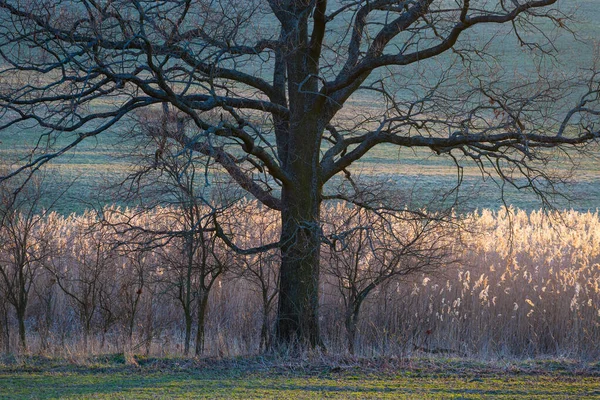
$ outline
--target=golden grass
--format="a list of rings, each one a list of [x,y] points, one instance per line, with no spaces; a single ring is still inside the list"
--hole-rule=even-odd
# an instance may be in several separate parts
[[[490,358],[551,356],[593,359],[600,356],[600,219],[598,214],[567,211],[548,214],[514,210],[484,211],[464,216],[460,222],[467,229],[455,237],[453,258],[460,262],[429,274],[389,280],[370,294],[363,306],[357,337],[356,353],[364,356],[433,353]],[[175,239],[165,247],[146,251],[137,258],[111,245],[113,231],[99,231],[97,214],[87,213],[65,217],[52,213],[46,222],[52,229],[52,252],[36,270],[27,317],[29,352],[68,356],[123,351],[161,355],[182,354],[183,322],[177,293],[181,270],[167,263],[178,252]],[[208,355],[229,356],[254,353],[258,350],[261,321],[261,302],[256,280],[248,280],[242,273],[243,263],[234,262],[212,289],[206,325],[206,350]],[[332,352],[344,353],[346,349],[342,299],[333,279],[324,272],[321,289],[321,320],[325,341]],[[264,210],[229,228],[244,245],[260,245],[278,237],[277,217]],[[106,218],[150,228],[176,228],[179,218],[176,210],[169,208],[134,215],[134,210],[105,209]],[[58,286],[48,267],[63,274],[65,287],[84,299],[87,290],[96,297],[88,299],[93,310],[88,348],[82,345],[82,306]],[[15,318],[9,306],[0,320],[12,351],[17,351]],[[326,219],[339,218],[344,209],[333,207],[322,212]],[[128,340],[127,325],[133,319],[133,337]],[[251,263],[261,262],[255,255],[247,260]],[[0,259],[6,262],[10,258],[3,252]],[[140,294],[138,303],[131,302]]]

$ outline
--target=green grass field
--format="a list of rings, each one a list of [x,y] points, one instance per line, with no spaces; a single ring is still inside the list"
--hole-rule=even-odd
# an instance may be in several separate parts
[[[145,359],[139,358],[127,364],[121,355],[94,360],[81,364],[45,359],[31,359],[14,364],[0,365],[0,399],[115,398],[153,399],[162,398],[266,398],[289,399],[335,398],[444,399],[518,398],[529,399],[600,399],[600,364],[578,364],[566,361],[538,361],[511,363],[486,363],[447,359],[365,360],[337,363],[327,362],[276,361],[261,358],[232,360]]]

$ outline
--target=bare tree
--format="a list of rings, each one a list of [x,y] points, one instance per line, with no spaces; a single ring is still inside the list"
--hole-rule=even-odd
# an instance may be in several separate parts
[[[0,185],[0,289],[3,293],[5,300],[14,307],[18,323],[19,343],[21,350],[27,351],[25,320],[30,298],[30,294],[37,276],[43,264],[44,259],[48,256],[48,227],[44,222],[48,212],[40,207],[43,194],[41,187],[42,182],[38,179],[32,179],[20,186]],[[4,328],[8,331],[8,326]]]
[[[115,126],[134,110],[167,102],[190,119],[185,130],[167,131],[165,139],[206,157],[259,202],[280,212],[282,229],[279,243],[282,258],[276,342],[320,344],[318,324],[318,286],[321,237],[321,207],[325,198],[343,200],[328,183],[335,177],[349,177],[350,168],[379,144],[428,149],[457,162],[460,180],[461,166],[470,160],[501,182],[518,187],[529,187],[543,196],[554,182],[545,165],[552,157],[547,148],[574,148],[598,138],[598,74],[584,82],[539,74],[535,68],[517,79],[499,70],[484,69],[494,62],[486,55],[495,50],[486,41],[469,40],[469,32],[485,36],[481,26],[507,25],[514,43],[538,55],[554,52],[551,33],[568,27],[569,18],[559,7],[565,0],[336,0],[216,0],[105,1],[77,0],[0,0],[0,33],[2,130],[35,123],[44,133],[26,162],[7,176],[36,167]],[[363,96],[374,108],[360,111],[352,103]],[[574,96],[581,98],[569,111],[558,107]]]
[[[329,274],[337,280],[336,286],[343,298],[345,307],[344,321],[348,340],[348,351],[354,355],[356,338],[361,306],[370,294],[382,285],[393,279],[402,279],[421,273],[432,273],[452,264],[451,253],[455,230],[446,217],[406,211],[390,213],[356,208],[338,207],[329,217],[329,228],[330,246],[326,246],[323,253],[325,273]]]
[[[106,315],[106,311],[111,312],[106,296],[111,292],[109,288],[113,279],[111,268],[117,256],[113,246],[109,231],[98,226],[95,213],[88,212],[81,216],[74,217],[70,220],[71,226],[66,226],[62,243],[56,245],[58,254],[53,255],[46,266],[47,270],[53,275],[57,284],[71,303],[79,319],[83,335],[83,345],[86,352],[89,348],[89,340],[93,332],[94,322],[99,313],[105,313],[104,318],[113,321],[112,315]],[[71,243],[63,243],[66,237],[71,239]],[[104,309],[100,310],[102,300]]]
[[[152,256],[145,251],[134,248],[121,249],[126,265],[122,266],[123,273],[120,290],[120,296],[124,314],[124,319],[126,324],[127,346],[130,350],[133,346],[133,337],[136,321],[142,302],[142,296],[149,286],[148,281],[151,274],[147,269],[153,265],[149,260]]]
[[[33,287],[34,297],[37,301],[38,310],[35,314],[36,320],[36,330],[40,339],[41,349],[43,351],[49,349],[52,343],[53,326],[57,315],[60,311],[57,304],[59,289],[57,288],[56,281],[52,274],[47,272],[47,270],[42,270],[35,280]],[[50,249],[48,258],[53,256],[53,249]],[[46,223],[51,226],[52,222],[47,220]],[[47,263],[47,259],[43,262]]]
[[[260,296],[262,309],[262,319],[260,332],[259,351],[266,351],[272,347],[272,317],[278,292],[279,271],[280,259],[279,253],[274,250],[271,250],[239,257],[238,270],[232,270],[238,273],[241,278],[251,283],[252,287]],[[280,233],[280,222],[276,213],[269,209],[259,207],[256,213],[257,205],[253,202],[241,201],[230,209],[223,223],[230,226],[227,230],[236,232],[234,239],[237,245],[242,248],[257,248],[277,241],[277,237]]]
[[[162,247],[159,253],[170,272],[171,283],[175,288],[174,293],[183,310],[185,323],[184,354],[189,355],[193,321],[197,322],[196,328],[195,355],[201,355],[204,350],[205,323],[210,291],[228,266],[233,264],[231,252],[223,252],[223,244],[217,236],[215,221],[229,206],[231,201],[220,195],[219,182],[209,178],[207,172],[214,169],[212,158],[194,152],[177,142],[165,140],[168,136],[182,134],[190,118],[179,112],[172,112],[167,103],[162,103],[162,109],[151,114],[138,112],[136,125],[140,146],[134,150],[138,161],[137,168],[120,184],[127,189],[125,196],[139,200],[142,212],[159,208],[176,224],[166,229],[153,230],[131,224],[121,224],[132,236],[132,240],[141,239],[146,241],[141,247],[152,248]]]

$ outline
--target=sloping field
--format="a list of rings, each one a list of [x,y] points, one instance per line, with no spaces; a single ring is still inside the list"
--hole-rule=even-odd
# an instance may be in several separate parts
[[[66,183],[74,182],[56,208],[59,212],[68,213],[86,208],[79,201],[103,201],[96,196],[99,187],[113,184],[130,171],[130,163],[123,157],[134,145],[129,141],[123,141],[118,135],[130,127],[126,121],[94,139],[87,140],[73,151],[50,164]],[[369,153],[361,162],[354,166],[352,172],[369,178],[375,176],[386,179],[400,191],[409,192],[420,201],[420,206],[429,204],[429,199],[451,188],[456,184],[456,171],[447,157],[436,156],[429,152],[413,152],[409,149],[401,150],[383,146]],[[560,2],[565,11],[575,13],[576,21],[570,25],[576,34],[577,41],[572,35],[565,34],[556,39],[555,44],[558,50],[556,62],[550,72],[571,72],[590,66],[594,52],[594,41],[600,31],[600,14],[596,0],[572,0]],[[583,165],[577,167],[577,180],[558,188],[574,201],[556,200],[559,208],[573,208],[580,211],[593,210],[598,206],[596,199],[600,197],[600,166],[597,160],[586,159]],[[499,184],[490,179],[482,180],[478,170],[467,165],[463,183],[464,193],[459,205],[465,211],[484,208],[496,209],[502,205]],[[11,160],[24,156],[36,144],[42,148],[48,143],[39,142],[41,131],[35,126],[24,125],[0,131],[0,160]],[[495,41],[489,52],[496,54],[505,71],[518,71],[528,65],[532,60],[514,39],[505,38]],[[528,210],[539,208],[540,203],[533,195],[509,190],[505,195],[506,203]],[[351,100],[343,112],[353,114],[353,107],[368,108],[372,103],[369,98],[361,98]],[[475,32],[465,37],[465,41],[476,41],[491,35],[488,31]],[[109,107],[108,103],[99,100],[92,105],[96,111]],[[62,135],[54,145],[71,140],[67,135]],[[557,162],[554,167],[564,169],[566,163]],[[501,30],[500,35],[508,33]]]

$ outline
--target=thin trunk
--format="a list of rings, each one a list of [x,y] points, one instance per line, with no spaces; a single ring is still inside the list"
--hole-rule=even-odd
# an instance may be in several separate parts
[[[43,350],[46,350],[49,346],[48,339],[49,333],[51,329],[53,323],[52,306],[53,298],[51,290],[48,295],[44,300],[45,309],[44,318],[44,322],[40,325],[42,325],[42,329],[40,329],[40,338]]]
[[[6,311],[3,317],[4,321],[3,322],[6,329],[5,330],[5,339],[4,343],[5,353],[8,354],[10,353],[10,348],[11,348],[10,344],[11,338],[10,328],[8,322],[8,314]]]
[[[346,312],[345,325],[347,335],[348,345],[348,351],[351,355],[355,355],[355,346],[357,329],[359,316],[360,306],[360,302],[350,301]]]
[[[128,349],[130,349],[132,348],[133,340],[134,320],[133,315],[132,318],[130,318],[128,330]]]
[[[25,310],[19,309],[17,309],[16,312],[18,323],[19,338],[19,342],[20,350],[24,352],[28,351],[27,350],[26,334],[25,319]]]
[[[84,328],[83,336],[84,346],[84,350],[87,354],[88,349],[89,337],[89,330],[87,326],[85,327]]]
[[[82,311],[83,318],[82,325],[83,329],[84,351],[87,353],[89,349],[89,341],[91,330],[91,322],[93,314],[88,311],[88,307],[86,306],[85,305],[83,313]]]
[[[270,346],[268,321],[268,317],[265,312],[263,315],[263,321],[262,323],[260,337],[259,352],[262,353],[267,350]]]
[[[104,347],[106,343],[106,340],[107,328],[103,328],[102,331],[101,338],[100,349],[101,351],[104,350]]]
[[[209,299],[207,290],[203,290],[198,300],[197,321],[196,344],[195,351],[195,355],[198,356],[202,355],[204,351],[205,339],[205,323],[206,311]]]
[[[185,328],[184,349],[184,355],[187,356],[189,355],[191,339],[192,320],[191,311],[189,308],[186,308],[185,313]]]
[[[377,286],[374,284],[370,284],[367,288],[357,293],[352,294],[349,299],[346,314],[345,324],[348,338],[348,350],[350,354],[355,355],[355,348],[356,336],[360,313],[360,311],[362,304],[372,289]]]
[[[5,327],[5,321],[6,319],[4,313],[4,309],[0,307],[0,350],[4,348],[8,354],[8,352],[5,348],[7,343],[5,329],[7,329],[7,327]]]
[[[137,313],[137,309],[139,302],[140,296],[138,293],[137,296],[132,307],[131,314],[128,323],[127,341],[128,341],[127,345],[129,350],[133,349],[132,348],[133,340],[133,335],[135,324],[135,320]]]
[[[185,332],[184,355],[187,356],[189,355],[191,339],[192,319],[191,311],[192,303],[191,295],[192,287],[192,281],[193,259],[194,253],[193,242],[193,238],[192,234],[188,234],[186,238],[187,273],[185,283],[186,287],[184,311],[185,313]]]
[[[3,307],[2,310],[2,325],[3,323],[5,329],[4,332],[4,352],[7,354],[11,353],[10,352],[10,327],[8,324],[8,309],[7,309]]]
[[[270,334],[269,335],[270,327],[270,320],[269,316],[270,306],[271,303],[268,297],[268,289],[263,288],[263,318],[261,328],[260,338],[259,351],[262,352],[266,351],[271,345]]]
[[[151,345],[153,337],[153,311],[152,309],[153,295],[151,294],[148,299],[148,303],[145,328],[146,333],[145,338],[145,355],[148,356],[151,350]]]
[[[26,284],[27,282],[27,274],[26,276],[25,271],[27,264],[26,260],[27,258],[26,252],[19,255],[21,260],[18,264],[18,294],[17,301],[15,304],[15,309],[18,321],[19,339],[20,350],[26,353],[27,349],[26,336],[25,317],[28,300],[28,292]]]

